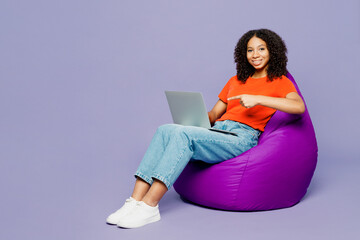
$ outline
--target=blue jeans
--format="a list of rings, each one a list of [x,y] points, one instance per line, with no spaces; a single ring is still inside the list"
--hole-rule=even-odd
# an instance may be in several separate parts
[[[235,132],[238,136],[211,131],[205,128],[172,124],[163,125],[158,128],[135,174],[135,176],[140,178],[152,185],[154,179],[161,180],[169,190],[190,160],[200,160],[207,163],[213,164],[218,163],[237,156],[253,147],[257,145],[258,139],[261,132],[250,127],[250,126],[234,121],[227,120],[216,122],[214,128]]]

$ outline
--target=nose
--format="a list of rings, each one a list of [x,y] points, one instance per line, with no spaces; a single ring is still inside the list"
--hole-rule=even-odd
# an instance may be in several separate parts
[[[254,50],[254,52],[253,57],[256,58],[259,56],[259,52],[256,50]]]

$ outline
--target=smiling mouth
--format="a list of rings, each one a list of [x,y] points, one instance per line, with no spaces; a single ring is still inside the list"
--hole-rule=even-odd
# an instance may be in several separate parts
[[[256,60],[251,62],[256,66],[260,65],[262,62],[262,60]]]

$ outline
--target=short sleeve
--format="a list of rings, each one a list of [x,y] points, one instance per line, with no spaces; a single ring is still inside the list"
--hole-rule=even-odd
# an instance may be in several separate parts
[[[224,87],[218,96],[220,100],[224,102],[225,103],[226,103],[228,102],[227,98],[228,100],[228,95],[230,87],[230,86],[232,79],[230,79]]]
[[[295,92],[297,93],[296,87],[294,85],[288,78],[284,77],[282,77],[281,81],[280,90],[281,88],[281,93],[282,97],[286,97],[287,94],[291,92]]]

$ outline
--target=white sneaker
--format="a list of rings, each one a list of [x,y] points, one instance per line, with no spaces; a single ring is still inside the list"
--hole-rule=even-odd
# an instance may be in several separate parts
[[[143,226],[147,224],[155,222],[160,220],[161,219],[158,205],[154,207],[152,207],[148,205],[142,201],[141,201],[139,202],[138,202],[134,210],[132,211],[123,218],[118,221],[117,226],[123,228],[135,228]]]
[[[110,224],[116,225],[120,220],[122,218],[130,212],[135,208],[138,202],[138,201],[131,197],[128,199],[126,199],[125,204],[119,209],[115,212],[109,215],[106,220],[107,223]]]

